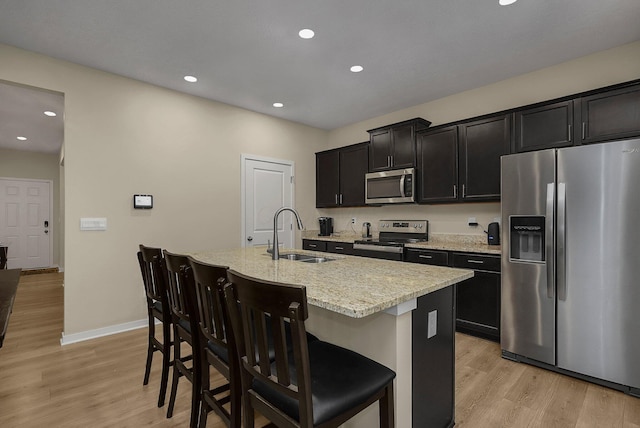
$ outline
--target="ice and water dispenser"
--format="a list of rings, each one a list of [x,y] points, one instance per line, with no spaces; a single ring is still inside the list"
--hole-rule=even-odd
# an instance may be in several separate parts
[[[545,216],[511,216],[509,219],[510,261],[519,262],[537,262],[541,263],[545,262]]]

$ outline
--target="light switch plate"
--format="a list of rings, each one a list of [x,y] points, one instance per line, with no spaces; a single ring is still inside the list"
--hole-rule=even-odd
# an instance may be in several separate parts
[[[80,230],[85,231],[103,231],[107,230],[107,218],[80,218]]]

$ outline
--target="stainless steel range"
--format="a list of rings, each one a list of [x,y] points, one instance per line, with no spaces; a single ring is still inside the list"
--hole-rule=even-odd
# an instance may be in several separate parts
[[[391,260],[403,260],[404,246],[408,243],[423,242],[428,240],[428,220],[380,220],[378,224],[379,235],[379,239],[370,239],[356,240],[354,243],[354,255]]]

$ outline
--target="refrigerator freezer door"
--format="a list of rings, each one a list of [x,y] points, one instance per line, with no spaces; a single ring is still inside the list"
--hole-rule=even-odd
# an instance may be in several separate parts
[[[554,247],[555,160],[555,150],[502,156],[501,183],[502,217],[503,235],[501,268],[501,346],[503,350],[550,364],[555,364],[555,296],[553,263]],[[518,245],[517,249],[510,250],[513,245]]]
[[[564,216],[564,225],[558,225],[558,284],[557,325],[558,367],[635,388],[640,387],[640,279],[640,228],[637,223],[640,210],[640,140],[628,140],[558,150],[558,185],[565,185],[565,202],[558,205],[558,222]],[[559,233],[564,226],[565,234]]]

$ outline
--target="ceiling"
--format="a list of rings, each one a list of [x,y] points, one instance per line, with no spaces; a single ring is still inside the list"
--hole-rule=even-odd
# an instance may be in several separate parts
[[[471,89],[640,39],[640,0],[520,0],[509,6],[498,6],[498,0],[193,0],[0,0],[0,42],[172,89],[324,129],[332,129]],[[315,30],[315,38],[306,41],[297,35],[304,28]],[[185,74],[199,77],[197,84],[183,81]],[[359,74],[348,71],[353,64],[365,68]],[[273,108],[273,102],[283,102],[284,108]]]

